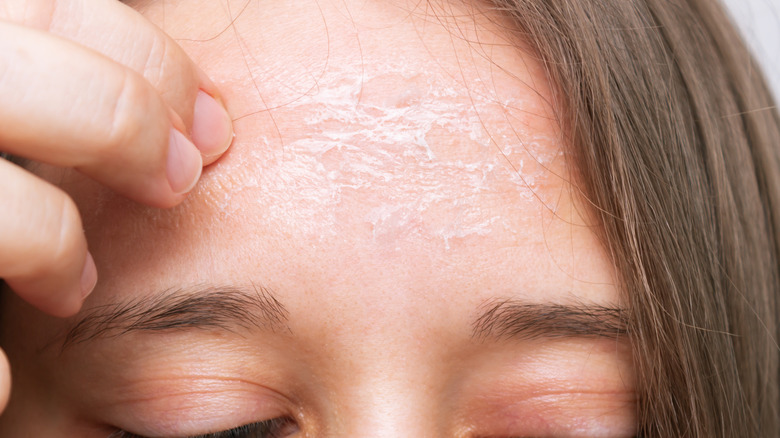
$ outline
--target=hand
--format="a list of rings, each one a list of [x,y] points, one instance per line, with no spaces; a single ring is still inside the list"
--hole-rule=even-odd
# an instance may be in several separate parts
[[[199,178],[203,165],[215,161],[228,147],[232,139],[231,120],[220,103],[217,89],[173,40],[126,5],[114,0],[1,0],[0,15],[0,151],[57,166],[72,167],[129,198],[155,207],[171,207],[181,202]],[[62,317],[75,314],[97,281],[97,273],[83,233],[80,216],[73,201],[63,191],[4,159],[0,159],[0,275],[19,296],[46,313]],[[0,411],[9,386],[4,358],[0,353]]]

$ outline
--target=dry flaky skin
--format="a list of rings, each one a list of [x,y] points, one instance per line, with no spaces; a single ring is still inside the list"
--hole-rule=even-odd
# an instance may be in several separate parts
[[[301,198],[293,205],[269,211],[287,217],[296,216],[319,227],[312,233],[333,236],[343,231],[337,228],[346,206],[350,214],[363,219],[378,240],[406,236],[416,238],[438,238],[448,247],[450,239],[476,234],[489,234],[494,227],[512,229],[510,219],[487,214],[479,207],[480,198],[501,192],[513,197],[517,207],[536,204],[535,187],[551,178],[546,166],[558,157],[546,149],[553,140],[541,134],[523,131],[523,140],[518,140],[519,133],[500,123],[512,114],[510,106],[524,107],[521,100],[503,102],[480,95],[471,101],[465,101],[453,81],[429,73],[413,59],[408,66],[403,59],[384,62],[363,57],[354,64],[335,67],[321,78],[322,84],[312,95],[305,95],[272,113],[277,120],[300,120],[300,127],[283,132],[281,141],[263,135],[252,142],[238,142],[235,148],[254,149],[235,153],[216,167],[219,172],[196,192],[221,215],[240,215],[249,201],[245,196],[264,187],[277,192],[295,190]],[[266,151],[280,148],[282,153],[272,153],[270,161]],[[351,209],[356,203],[363,204],[358,211]],[[259,143],[264,152],[254,151]],[[489,131],[484,126],[500,126]]]
[[[550,108],[550,92],[537,63],[502,38],[497,19],[454,9],[429,10],[384,2],[251,2],[225,33],[218,33],[230,20],[212,1],[152,2],[144,11],[175,37],[217,83],[235,119],[236,142],[226,156],[205,170],[200,184],[181,207],[167,211],[143,208],[70,175],[39,169],[71,192],[80,206],[102,281],[85,306],[85,313],[116,301],[194,285],[262,285],[272,291],[289,313],[289,329],[272,333],[187,331],[163,335],[136,334],[75,345],[57,358],[50,356],[29,382],[60,376],[52,392],[59,403],[78,393],[84,416],[63,421],[75,430],[99,422],[128,427],[144,422],[156,433],[185,434],[208,428],[224,428],[278,414],[250,404],[273,388],[288,404],[279,409],[292,416],[290,403],[306,414],[300,424],[312,436],[491,436],[559,433],[628,435],[634,426],[631,363],[622,342],[586,339],[508,343],[476,342],[472,337],[472,320],[485,301],[514,298],[536,303],[595,303],[610,307],[621,301],[610,262],[577,208],[564,160],[562,134]],[[15,321],[20,330],[37,326],[36,340],[51,339],[64,324],[32,316]],[[218,402],[184,387],[212,389]],[[12,401],[17,418],[34,417]],[[234,16],[245,2],[230,2]],[[175,402],[192,410],[175,411]],[[30,312],[10,305],[18,315]]]
[[[510,196],[513,202],[499,201],[523,209],[541,199],[549,209],[555,210],[564,173],[559,135],[548,103],[539,99],[528,70],[513,47],[504,46],[496,29],[481,32],[482,43],[465,43],[466,35],[424,29],[438,25],[420,11],[397,10],[385,23],[373,23],[366,28],[334,11],[323,11],[323,18],[300,39],[310,45],[281,53],[254,53],[268,31],[248,26],[260,12],[248,7],[234,23],[245,48],[236,48],[236,36],[231,28],[213,42],[192,43],[195,53],[204,53],[203,66],[214,64],[211,53],[236,52],[240,62],[234,62],[235,76],[225,78],[230,105],[240,134],[230,155],[211,168],[188,204],[193,208],[212,207],[218,217],[234,216],[255,202],[270,206],[269,214],[300,218],[312,224],[312,233],[318,235],[324,230],[333,235],[341,209],[358,198],[366,211],[353,212],[373,226],[377,234],[397,232],[439,237],[447,246],[450,238],[476,233],[485,234],[494,226],[512,229],[509,219],[479,212],[480,195]],[[269,200],[278,193],[297,193],[296,199],[277,199],[272,207]],[[241,196],[257,189],[265,189],[259,201]],[[431,216],[460,217],[445,224]],[[432,56],[440,52],[456,55],[452,59]],[[333,35],[343,30],[349,34],[338,41]],[[397,36],[399,26],[412,34]],[[381,52],[368,48],[383,45]],[[493,64],[495,59],[509,65]],[[555,188],[543,190],[551,182]],[[429,228],[422,222],[434,221]],[[510,67],[511,74],[500,69]]]

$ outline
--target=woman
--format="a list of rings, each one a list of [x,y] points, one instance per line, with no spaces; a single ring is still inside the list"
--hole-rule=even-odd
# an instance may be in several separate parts
[[[140,206],[72,171],[26,161],[33,174],[62,188],[78,206],[101,279],[79,312],[80,297],[95,281],[75,213],[51,234],[68,238],[29,237],[29,223],[8,234],[4,278],[16,294],[3,292],[1,342],[10,359],[14,390],[0,424],[2,436],[506,436],[723,436],[778,436],[778,379],[777,314],[780,172],[778,120],[766,88],[721,10],[710,1],[579,1],[234,3],[183,0],[128,3],[172,36],[220,87],[220,94],[172,43],[141,44],[163,38],[122,5],[107,2],[91,10],[69,1],[45,16],[53,33],[113,58],[99,78],[130,77],[131,86],[77,89],[74,117],[101,134],[56,125],[60,142],[14,118],[23,133],[1,139],[6,151],[59,166],[70,166],[137,201],[166,208],[181,201],[204,162],[215,160],[181,206],[166,211]],[[145,30],[151,39],[112,51],[113,36],[128,32],[127,22]],[[10,17],[10,30],[48,41],[23,14]],[[216,102],[224,102],[233,118],[234,145],[220,158],[231,132]],[[40,180],[18,172],[31,184],[58,200],[68,199]],[[99,43],[79,41],[93,29],[104,31]],[[94,51],[62,43],[88,58]],[[95,84],[90,66],[81,83]],[[17,42],[19,58],[32,49]],[[62,115],[43,113],[48,124]],[[28,208],[32,194],[16,202]]]

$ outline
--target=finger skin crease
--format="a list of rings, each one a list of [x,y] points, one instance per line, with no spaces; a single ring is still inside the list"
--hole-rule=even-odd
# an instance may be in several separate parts
[[[143,96],[143,91],[139,85],[137,79],[133,77],[133,73],[124,71],[122,81],[120,87],[120,91],[117,96],[110,114],[111,119],[110,128],[105,144],[107,149],[103,151],[105,155],[109,155],[111,151],[118,150],[138,133],[139,129],[136,117],[133,117],[133,112],[132,108],[146,108],[150,102],[142,102],[138,97]]]
[[[72,215],[68,214],[72,204],[69,202],[69,198],[64,196],[61,198],[60,215],[58,219],[60,226],[56,250],[53,253],[54,260],[66,260],[65,252],[69,249],[66,244],[68,237],[68,233],[71,228],[70,220]]]
[[[143,68],[143,76],[151,83],[155,85],[161,83],[164,69],[163,65],[169,54],[169,44],[163,39],[155,37],[148,51],[145,64]]]

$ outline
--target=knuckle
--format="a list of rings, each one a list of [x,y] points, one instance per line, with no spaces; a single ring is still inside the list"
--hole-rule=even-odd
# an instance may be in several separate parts
[[[54,14],[58,4],[63,0],[41,0],[32,2],[25,0],[4,0],[0,5],[0,19],[10,21],[44,30],[48,30],[52,25]]]
[[[159,35],[150,41],[143,68],[143,75],[154,88],[159,90],[161,98],[167,102],[177,114],[181,116],[185,123],[189,123],[200,79],[196,68],[185,52],[173,41],[164,35]]]
[[[160,85],[165,75],[165,71],[170,62],[171,54],[171,43],[164,37],[157,35],[151,39],[147,50],[142,69],[142,74],[152,85]]]
[[[46,200],[45,210],[41,216],[42,223],[41,228],[46,231],[39,234],[38,249],[36,253],[38,261],[38,270],[45,272],[57,272],[67,269],[73,261],[73,254],[77,252],[82,244],[82,229],[80,216],[76,205],[70,197],[63,193],[57,193]]]
[[[149,115],[150,110],[154,107],[155,101],[153,93],[143,79],[129,71],[125,71],[111,103],[110,109],[107,113],[108,119],[104,126],[109,128],[104,140],[96,144],[97,149],[96,154],[101,158],[115,158],[125,148],[139,141],[148,127],[145,122]]]
[[[155,88],[166,91],[173,86],[188,88],[198,84],[198,75],[193,63],[184,51],[179,45],[164,34],[159,33],[150,39],[142,71],[144,76]]]

